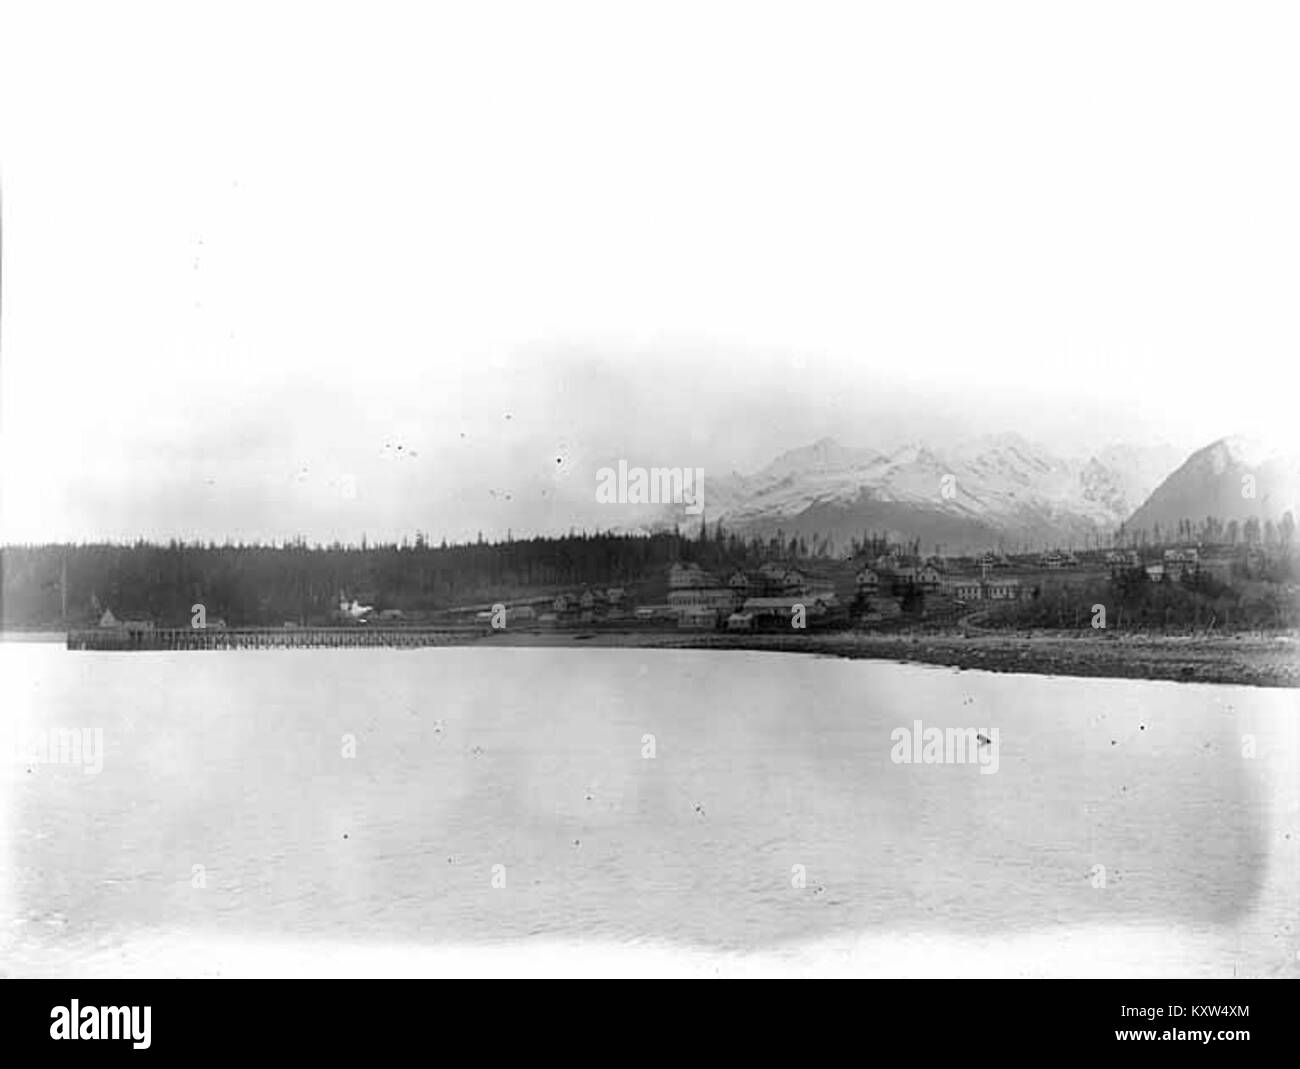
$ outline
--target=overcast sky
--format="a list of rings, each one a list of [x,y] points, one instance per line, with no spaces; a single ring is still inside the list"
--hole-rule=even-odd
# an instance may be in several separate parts
[[[1167,441],[1189,450],[1233,431],[1294,438],[1300,283],[1300,16],[1293,4],[650,4],[34,4],[5,6],[0,24],[0,180],[3,184],[3,306],[0,312],[2,540],[139,537],[374,539],[425,530],[438,539],[568,528],[605,462],[753,470],[784,450],[827,436],[863,446],[970,431],[1016,430],[1067,452],[1118,441]]]

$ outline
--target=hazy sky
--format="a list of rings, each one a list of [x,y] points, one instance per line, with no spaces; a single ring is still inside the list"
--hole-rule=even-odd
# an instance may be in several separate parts
[[[7,4],[0,21],[0,180],[3,184],[3,306],[0,310],[0,539],[202,537],[343,539],[564,529],[594,494],[594,469],[607,461],[747,470],[827,434],[853,445],[1011,428],[1062,450],[1086,450],[1115,439],[1195,447],[1233,431],[1294,438],[1300,283],[1300,8],[1257,4],[672,4],[647,4]]]

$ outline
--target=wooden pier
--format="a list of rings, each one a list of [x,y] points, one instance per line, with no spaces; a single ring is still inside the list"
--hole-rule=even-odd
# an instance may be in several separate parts
[[[68,631],[67,650],[109,651],[210,650],[377,647],[412,648],[456,645],[484,634],[485,629],[478,627],[449,627],[427,628],[410,626],[363,627],[235,628],[103,628]]]

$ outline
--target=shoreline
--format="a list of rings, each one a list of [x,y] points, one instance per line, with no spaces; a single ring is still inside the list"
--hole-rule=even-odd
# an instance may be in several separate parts
[[[473,641],[496,645],[697,649],[798,653],[857,659],[885,660],[1006,673],[1155,680],[1274,687],[1300,687],[1300,641],[1291,635],[1218,637],[1136,635],[1132,636],[988,633],[967,636],[953,632],[914,635],[855,632],[812,633],[807,635],[590,631],[573,633],[520,632],[481,636]]]
[[[947,631],[917,634],[845,631],[796,634],[668,631],[637,629],[596,628],[558,631],[525,630],[448,634],[440,645],[512,645],[534,647],[731,650],[792,653],[925,664],[967,670],[1044,675],[1159,680],[1300,689],[1300,637],[1286,633],[1270,635],[1240,633],[1217,636],[1098,633]],[[0,641],[26,643],[66,641],[64,633],[2,631]]]

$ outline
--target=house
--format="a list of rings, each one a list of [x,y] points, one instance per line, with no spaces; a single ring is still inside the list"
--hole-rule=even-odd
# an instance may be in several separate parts
[[[733,590],[742,601],[749,591],[750,587],[750,580],[746,573],[742,570],[738,569],[731,576],[728,582],[729,587]]]
[[[694,606],[682,609],[678,618],[678,625],[680,629],[701,630],[711,630],[717,628],[718,614],[716,610],[704,607]]]
[[[836,586],[832,580],[810,579],[805,584],[802,590],[797,593],[806,600],[810,599],[814,601],[819,599],[837,602]]]
[[[354,598],[349,602],[346,597],[340,596],[338,614],[346,619],[361,620],[373,612],[373,606],[363,605]]]
[[[1141,563],[1140,557],[1136,551],[1130,550],[1128,551],[1112,551],[1106,554],[1105,560],[1110,569],[1112,578],[1122,572],[1140,567]]]
[[[1041,555],[1039,559],[1039,565],[1053,571],[1067,566],[1067,557],[1058,550],[1053,550]]]
[[[569,595],[561,594],[552,601],[552,609],[557,614],[565,613],[574,607],[573,602]]]
[[[730,631],[739,631],[746,632],[754,630],[754,617],[750,614],[742,612],[735,612],[730,615],[727,620],[727,629]]]
[[[981,580],[977,577],[963,576],[946,580],[943,585],[944,590],[953,598],[960,601],[982,601],[983,591]]]
[[[1021,596],[1020,581],[1015,578],[998,578],[986,580],[984,584],[986,596],[990,600],[1016,600]]]
[[[890,597],[869,597],[866,602],[865,609],[859,619],[863,623],[876,623],[894,619],[900,616],[902,612],[901,605],[897,599]]]
[[[760,567],[757,579],[757,596],[770,597],[795,596],[805,593],[805,578],[799,571],[776,562],[769,562]]]
[[[795,618],[797,607],[802,605],[806,623],[821,620],[839,608],[838,600],[832,594],[813,597],[803,596],[765,596],[746,599],[741,612],[752,617],[755,628],[762,625],[788,627]]]
[[[621,587],[611,587],[606,592],[606,600],[612,606],[617,605],[621,605],[625,597],[625,590]]]
[[[730,612],[737,607],[737,594],[731,587],[711,586],[670,590],[667,596],[669,606],[677,610],[698,607]]]
[[[860,597],[867,597],[875,594],[879,586],[879,577],[873,569],[864,567],[855,577],[857,591]]]
[[[1199,568],[1199,557],[1197,548],[1183,548],[1166,550],[1163,556],[1164,570],[1173,580],[1187,576],[1195,576]]]
[[[819,612],[835,612],[841,608],[841,604],[836,593],[831,589],[811,591],[805,596],[805,603],[817,608]]]
[[[1145,569],[1148,580],[1152,582],[1158,582],[1162,581],[1165,575],[1165,570],[1163,564],[1158,563],[1149,565]]]
[[[916,571],[915,582],[925,591],[937,591],[942,584],[942,576],[938,569],[932,564],[927,564]]]
[[[120,623],[109,609],[106,608],[100,619],[98,626],[105,628],[116,628],[120,626]]]
[[[714,578],[695,563],[674,563],[669,567],[668,584],[670,590],[675,590],[714,585]]]

